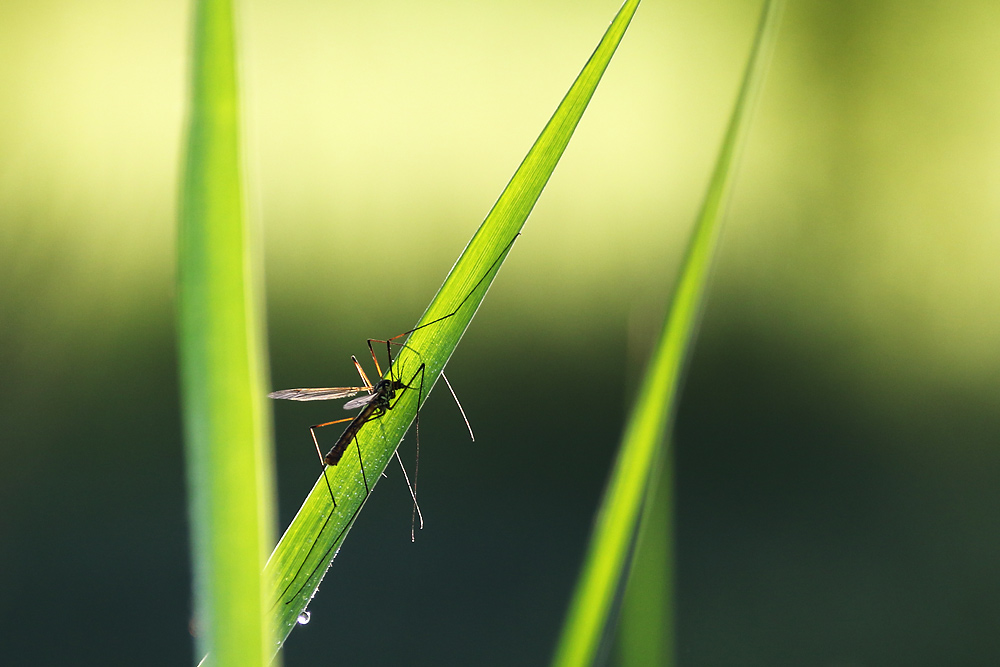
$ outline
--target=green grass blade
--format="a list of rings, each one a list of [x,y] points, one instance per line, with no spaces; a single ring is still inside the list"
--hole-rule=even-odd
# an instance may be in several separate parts
[[[272,587],[263,585],[261,574],[268,548],[273,542],[273,468],[267,407],[264,401],[266,366],[263,347],[260,305],[256,300],[250,234],[243,205],[233,16],[229,0],[200,0],[194,4],[190,101],[179,223],[178,256],[178,303],[181,398],[185,434],[194,588],[196,651],[216,667],[265,665],[271,657],[270,618],[265,614]]]
[[[418,324],[430,323],[458,309],[454,316],[413,332],[398,357],[396,366],[407,383],[422,363],[424,367],[424,399],[434,384],[462,336],[567,145],[637,7],[639,0],[630,0],[623,5],[598,46],[473,238],[464,250]],[[333,509],[325,480],[319,479],[273,553],[267,565],[276,583],[275,613],[282,642],[314,594],[334,554],[363,505],[365,494],[357,453],[349,450],[338,465],[326,471],[338,505]],[[416,415],[418,391],[402,391],[391,411],[363,427],[358,436],[368,482],[374,485]]]
[[[639,535],[621,611],[616,646],[619,667],[633,667],[646,666],[667,667],[673,664],[674,629],[673,604],[673,559],[672,540],[673,514],[672,461],[665,455],[661,465],[655,468],[644,505]]]
[[[608,630],[608,620],[613,601],[628,573],[628,554],[634,545],[644,501],[649,493],[649,486],[657,484],[658,463],[663,453],[663,441],[674,405],[685,358],[696,329],[720,226],[722,209],[731,181],[735,157],[745,135],[746,118],[755,101],[773,43],[778,13],[774,3],[768,2],[764,8],[755,43],[700,214],[683,263],[662,334],[640,387],[636,403],[626,425],[621,445],[597,517],[582,570],[553,660],[555,667],[577,667],[592,664],[600,644]]]

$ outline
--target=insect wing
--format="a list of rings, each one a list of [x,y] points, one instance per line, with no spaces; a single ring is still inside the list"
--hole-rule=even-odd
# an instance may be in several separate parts
[[[353,396],[363,391],[368,391],[367,387],[335,387],[331,388],[300,388],[275,391],[268,394],[268,398],[301,401],[332,400]]]
[[[344,410],[351,410],[362,407],[370,403],[379,394],[372,393],[352,399],[343,405]]]

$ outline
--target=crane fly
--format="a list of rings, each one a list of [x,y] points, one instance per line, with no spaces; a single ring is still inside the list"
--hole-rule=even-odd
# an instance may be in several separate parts
[[[370,494],[357,434],[366,423],[383,415],[393,407],[396,394],[410,388],[416,377],[420,375],[419,389],[422,395],[424,363],[406,384],[393,376],[393,366],[390,361],[389,377],[372,384],[357,359],[352,355],[352,360],[365,386],[354,387],[302,388],[275,391],[268,394],[270,398],[302,401],[329,400],[353,397],[362,392],[366,393],[345,403],[343,409],[363,409],[355,416],[310,426],[310,432],[323,469],[323,476],[335,511],[337,504],[327,473],[327,468],[338,464],[352,441],[356,444],[361,472],[366,491],[366,495],[342,530],[341,535],[349,528]],[[331,449],[324,456],[318,442],[316,429],[344,422],[350,422]],[[422,529],[423,519],[418,506],[414,488],[411,484],[397,448],[394,453],[402,471],[414,505],[414,517],[419,516]],[[317,537],[296,572],[273,605],[278,606],[298,577],[318,543]],[[306,580],[306,584],[318,568],[328,562],[329,550],[323,559],[321,565],[314,569]],[[319,533],[323,532],[334,514],[332,510],[324,521]],[[304,588],[304,583],[295,594],[286,600],[284,604],[290,604]],[[381,376],[381,367],[369,341],[376,367]],[[330,549],[340,540],[339,534]],[[413,529],[411,525],[411,541],[413,538]],[[418,415],[420,402],[418,396]]]
[[[363,409],[357,415],[310,426],[310,433],[323,467],[324,474],[334,508],[336,508],[336,500],[326,474],[326,466],[336,466],[352,441],[356,444],[361,472],[367,495],[370,491],[365,473],[363,460],[357,435],[366,422],[382,416],[391,409],[396,393],[411,386],[393,377],[393,368],[390,360],[389,377],[372,384],[355,356],[351,359],[365,386],[314,388],[299,388],[275,391],[268,394],[269,398],[302,401],[333,400],[352,397],[362,392],[366,393],[343,404],[344,410]],[[316,433],[317,429],[345,422],[350,422],[333,447],[323,456]],[[395,456],[399,462],[415,506],[415,512],[420,515],[414,491],[397,450]],[[423,382],[423,363],[411,381],[415,380],[418,373],[421,377],[421,395]],[[372,348],[373,359],[380,376],[382,371]],[[423,523],[421,514],[421,528]]]
[[[415,418],[416,438],[416,461],[412,486],[397,449],[393,452],[401,468],[412,498],[414,519],[419,518],[422,529],[423,520],[416,497],[417,475],[419,468],[419,415],[424,396],[423,392],[425,364],[421,364],[406,384],[397,373],[392,353],[393,346],[408,349],[420,358],[419,352],[400,340],[417,331],[449,319],[458,313],[498,266],[520,234],[518,232],[499,254],[483,275],[455,307],[451,312],[388,339],[368,339],[367,344],[380,379],[377,383],[371,383],[357,359],[352,356],[352,360],[364,386],[289,389],[270,392],[269,398],[300,401],[330,400],[352,398],[342,406],[348,410],[362,408],[358,415],[311,426],[310,431],[318,455],[323,465],[323,474],[335,510],[337,505],[326,471],[328,467],[337,465],[352,442],[356,445],[362,477],[366,491],[365,497],[327,551],[319,565],[315,567],[295,594],[285,599],[286,594],[298,577],[319,541],[318,537],[275,603],[292,604],[320,567],[329,566],[330,552],[336,547],[342,536],[349,528],[370,494],[357,435],[364,425],[390,411],[398,400],[397,395],[413,388],[413,384],[419,374],[417,406]],[[317,429],[345,422],[350,422],[332,448],[323,456],[316,434]],[[388,363],[386,377],[382,372],[373,343],[385,344]],[[441,376],[444,380],[460,411],[473,441],[474,437],[469,421],[449,381],[442,370]],[[330,511],[318,533],[322,533],[335,513]],[[413,522],[411,522],[411,541],[413,538]]]

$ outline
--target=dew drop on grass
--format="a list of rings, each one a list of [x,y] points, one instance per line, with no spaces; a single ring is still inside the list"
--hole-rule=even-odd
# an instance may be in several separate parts
[[[308,624],[311,618],[311,611],[305,610],[301,613],[300,613],[297,619],[297,623],[301,625]]]

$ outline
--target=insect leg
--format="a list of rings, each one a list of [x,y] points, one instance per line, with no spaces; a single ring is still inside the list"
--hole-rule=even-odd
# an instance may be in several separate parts
[[[418,370],[407,384],[408,388],[412,385],[418,374],[420,375],[420,383],[418,389],[418,393],[417,408],[415,418],[415,468],[413,482],[411,489],[414,506],[411,516],[411,542],[415,541],[415,527],[416,519],[419,513],[420,519],[420,528],[423,529],[423,518],[420,512],[416,497],[419,468],[419,418],[423,389],[425,364],[421,364]],[[409,481],[407,478],[407,483],[409,487]],[[400,459],[400,464],[402,467],[402,462]]]
[[[494,269],[506,255],[521,233],[517,233],[499,254],[483,275],[453,310],[449,313],[397,335],[387,340],[377,339],[368,339],[368,345],[381,377],[382,373],[372,345],[373,342],[386,343],[389,362],[389,373],[392,374],[392,362],[391,345],[396,345],[400,347],[408,347],[405,343],[397,342],[401,338],[405,337],[419,330],[447,319],[458,313],[465,304],[489,276],[494,273]]]
[[[364,465],[363,460],[361,455],[360,444],[357,438],[357,436],[355,433],[354,439],[358,453],[361,472],[363,480],[366,490],[366,499],[369,494],[370,496],[370,491],[365,474]]]
[[[410,493],[413,504],[413,510],[411,520],[411,541],[415,541],[415,532],[416,518],[420,519],[420,528],[423,528],[423,517],[416,496],[416,475],[419,463],[419,412],[423,397],[423,392],[425,364],[421,364],[417,371],[413,375],[409,383],[405,384],[395,402],[384,409],[390,410],[402,397],[402,393],[409,389],[413,388],[414,380],[420,375],[420,382],[418,386],[418,395],[415,419],[416,437],[416,464],[414,481],[412,485],[397,448],[394,454],[398,461],[404,476],[404,480]],[[390,374],[393,372],[390,365]]]
[[[371,343],[386,343],[390,367],[389,365],[390,380],[392,376],[392,369],[394,361],[391,354],[391,349],[390,345],[395,345],[399,347],[404,347],[410,350],[419,357],[420,353],[410,347],[405,343],[396,342],[392,339],[387,340],[373,339],[368,339],[368,345],[373,357],[376,357]],[[474,435],[470,423],[456,394],[444,372],[442,371],[441,376],[444,380],[461,414],[469,432],[471,440],[475,441]]]
[[[416,498],[414,488],[410,483],[408,475],[397,448],[395,452],[395,456],[401,468],[406,483],[410,492],[411,496],[417,516],[419,517],[421,530],[423,527],[423,517]],[[411,542],[414,541],[413,526],[411,521]]]
[[[366,386],[370,394],[372,392],[373,386],[360,364],[353,354],[351,358],[362,380]],[[377,360],[376,361],[376,367],[378,367]],[[379,374],[381,377],[381,372],[379,369]]]
[[[376,353],[374,352],[373,343],[386,343],[387,347],[388,368],[389,380],[394,379],[393,370],[394,359],[391,353],[391,349],[390,344],[396,345],[400,347],[409,347],[404,343],[396,342],[394,336],[391,340],[372,339],[368,339],[367,342],[370,352],[376,365],[378,371],[381,377],[382,372],[378,362]],[[419,356],[417,352],[411,348],[407,348],[409,349]]]
[[[324,479],[328,488],[334,509],[336,507],[336,501],[326,472],[327,466],[320,448],[318,442],[315,430],[327,426],[352,420],[352,417],[316,425],[310,427],[310,432],[318,455],[320,460]]]
[[[447,314],[437,318],[431,321],[420,325],[410,330],[394,336],[387,341],[376,340],[375,342],[393,342],[416,331],[440,322],[453,316],[458,313],[465,304],[478,289],[483,282],[492,274],[494,269],[506,255],[520,234],[519,232],[514,237],[500,253],[483,275],[459,303],[454,310]]]
[[[445,382],[458,407],[468,429],[470,434],[470,439],[474,442],[475,440],[471,425],[467,417],[455,392],[443,371],[442,370],[441,376]]]

